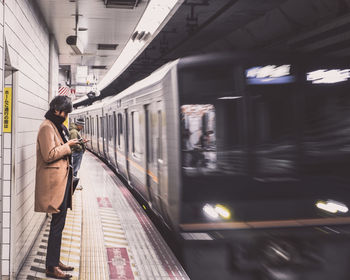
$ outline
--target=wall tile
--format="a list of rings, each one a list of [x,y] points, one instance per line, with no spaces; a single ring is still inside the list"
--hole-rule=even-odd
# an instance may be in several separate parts
[[[2,260],[9,259],[10,255],[10,249],[9,251],[10,246],[7,244],[2,244]]]
[[[11,210],[10,205],[10,197],[3,197],[3,211],[5,211],[9,212]]]
[[[4,165],[3,168],[3,180],[11,180],[11,165]]]
[[[4,148],[11,148],[11,140],[12,138],[10,133],[4,133],[3,137],[4,139]]]
[[[3,260],[1,261],[2,265],[2,275],[9,275],[9,261],[5,260]]]
[[[3,181],[3,195],[6,196],[10,196],[11,194],[11,182],[9,181]]]
[[[10,229],[3,229],[2,242],[3,243],[10,243]]]
[[[3,163],[6,164],[11,164],[12,155],[11,154],[11,149],[4,149],[3,152]]]
[[[2,216],[3,218],[3,227],[8,228],[10,227],[10,213],[6,213],[4,211]]]

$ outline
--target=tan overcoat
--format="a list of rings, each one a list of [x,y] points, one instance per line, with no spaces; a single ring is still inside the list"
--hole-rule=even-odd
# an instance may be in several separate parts
[[[71,150],[68,144],[64,142],[60,134],[54,123],[49,120],[44,120],[39,129],[37,138],[36,153],[37,157],[36,170],[35,201],[35,212],[57,213],[60,212],[59,207],[63,201],[70,168],[68,155],[71,154]],[[70,195],[72,195],[72,183],[71,188]],[[71,208],[71,204],[67,206]]]

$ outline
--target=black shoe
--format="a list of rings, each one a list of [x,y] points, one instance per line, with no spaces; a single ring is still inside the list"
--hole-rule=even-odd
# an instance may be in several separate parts
[[[53,267],[48,267],[45,272],[47,277],[50,277],[58,279],[69,279],[73,276],[69,274],[66,274],[57,266]]]
[[[73,271],[74,269],[74,267],[65,265],[61,262],[59,262],[59,268],[63,271]]]

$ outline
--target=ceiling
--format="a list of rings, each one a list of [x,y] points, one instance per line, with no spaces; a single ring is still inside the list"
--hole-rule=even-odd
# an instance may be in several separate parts
[[[104,5],[104,0],[35,0],[45,19],[51,33],[53,33],[57,41],[59,52],[59,63],[62,69],[71,70],[71,83],[73,86],[77,84],[76,75],[77,66],[88,66],[89,74],[93,73],[98,81],[102,78],[115,61],[123,49],[134,30],[147,5],[147,0],[140,1],[136,8],[132,9],[108,8]],[[77,35],[82,44],[83,46],[83,55],[77,55],[67,43],[66,40],[69,35]],[[117,44],[116,49],[108,50],[98,50],[98,44]],[[76,24],[78,28],[77,34],[75,30]],[[97,67],[103,69],[93,69]]]
[[[293,52],[312,53],[320,55],[338,55],[350,57],[350,0],[215,0],[186,0],[163,29],[147,48],[122,75],[103,91],[100,98],[118,93],[135,82],[145,77],[165,63],[171,60],[190,55],[213,52],[249,50],[263,50],[283,52]]]
[[[89,104],[94,101],[120,92],[135,82],[145,77],[162,65],[167,62],[185,56],[211,52],[245,50],[266,50],[282,52],[294,52],[313,53],[321,55],[334,55],[350,57],[350,0],[184,0],[182,5],[148,46],[130,66],[108,86],[102,90],[101,95],[75,105]],[[41,8],[49,27],[57,37],[59,48],[61,64],[106,65],[108,69],[114,62],[128,40],[145,8],[145,0],[140,2],[139,6],[133,10],[108,9],[104,7],[103,0],[73,0],[36,0]],[[84,16],[79,17],[79,27],[87,27],[87,47],[83,56],[72,55],[72,50],[65,42],[66,36],[74,34],[75,16],[70,16],[76,12]],[[97,51],[97,43],[109,43],[120,44],[115,51]],[[96,72],[101,77],[106,70]]]

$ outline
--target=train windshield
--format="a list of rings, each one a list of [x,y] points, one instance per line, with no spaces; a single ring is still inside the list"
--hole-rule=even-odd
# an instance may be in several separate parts
[[[350,101],[349,86],[346,82],[319,84],[307,79],[297,82],[295,77],[285,77],[276,82],[266,84],[257,79],[249,80],[247,75],[239,82],[237,72],[243,74],[240,68],[227,67],[219,69],[211,68],[198,71],[184,71],[180,75],[180,117],[183,194],[183,222],[208,221],[208,217],[202,213],[206,205],[223,205],[236,214],[226,221],[251,221],[320,218],[334,216],[348,216],[349,212],[332,214],[316,206],[331,200],[350,208],[350,174],[347,170],[350,165]],[[284,72],[286,67],[276,66],[273,71]]]

